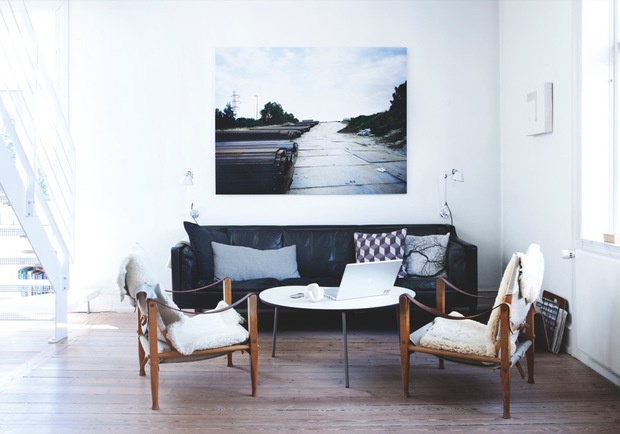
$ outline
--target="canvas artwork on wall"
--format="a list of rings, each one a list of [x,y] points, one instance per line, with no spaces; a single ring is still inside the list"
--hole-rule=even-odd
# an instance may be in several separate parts
[[[228,47],[216,49],[215,70],[215,112],[216,194],[312,194],[316,195],[365,194],[406,194],[407,185],[407,49],[402,47],[243,48]]]
[[[553,83],[548,82],[540,85],[533,91],[527,94],[526,98],[528,119],[527,126],[527,135],[531,136],[553,132]]]

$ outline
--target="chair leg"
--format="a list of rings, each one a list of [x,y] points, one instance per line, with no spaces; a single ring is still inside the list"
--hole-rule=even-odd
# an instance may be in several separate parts
[[[139,311],[137,317],[138,318],[137,325],[137,333],[138,337],[137,341],[138,347],[139,369],[139,376],[145,376],[146,374],[145,369],[145,365],[147,362],[145,349],[143,347],[140,339],[143,334],[142,327],[142,317]]]
[[[159,378],[159,364],[157,360],[151,359],[150,368],[151,382],[152,404],[152,410],[159,410],[158,400]]]
[[[510,370],[510,366],[505,366],[501,365],[500,375],[502,388],[503,412],[503,419],[510,419],[510,389],[511,385]]]
[[[230,354],[227,354],[227,366],[229,367],[233,367],[232,353],[228,353]]]
[[[257,314],[257,297],[254,293],[248,300],[248,316],[249,346],[250,368],[252,392],[252,396],[256,396],[257,392],[258,368],[258,322],[256,312]],[[275,352],[275,345],[274,350]]]
[[[252,348],[249,355],[250,357],[250,369],[251,381],[252,395],[254,398],[257,394],[258,370],[258,353],[257,348]]]
[[[527,382],[530,384],[534,384],[535,383],[534,378],[534,364],[535,352],[534,345],[533,342],[531,347],[530,347],[526,353],[527,370],[528,374],[528,378]]]
[[[145,376],[146,374],[145,370],[145,366],[148,360],[145,353],[144,349],[141,344],[139,340],[138,341],[138,346],[139,368],[139,375],[141,376]]]
[[[518,360],[515,364],[515,366],[517,369],[522,379],[526,378],[525,377],[525,374],[522,366]]]
[[[398,309],[399,317],[399,342],[401,361],[401,372],[402,380],[403,396],[409,398],[410,355],[409,347],[410,339],[410,309],[409,302],[402,294],[399,299],[399,305]]]
[[[146,376],[145,367],[149,360],[149,358],[145,356],[142,360],[140,364],[140,376]]]
[[[408,342],[401,342],[401,371],[403,392],[403,396],[407,398],[410,396],[409,391],[410,364],[410,353],[407,346]]]

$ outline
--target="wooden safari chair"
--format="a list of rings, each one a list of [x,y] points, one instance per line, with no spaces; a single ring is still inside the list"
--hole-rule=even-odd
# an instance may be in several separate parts
[[[232,353],[237,351],[249,353],[252,397],[257,395],[258,360],[257,299],[256,294],[249,294],[231,305],[232,295],[231,280],[226,278],[192,291],[214,290],[221,286],[223,291],[222,300],[215,310],[190,313],[180,310],[155,282],[150,271],[144,271],[148,267],[142,257],[131,255],[121,265],[119,276],[119,285],[131,299],[137,311],[139,372],[142,377],[146,375],[145,367],[149,363],[151,380],[152,409],[159,410],[159,368],[161,364],[169,363],[192,362],[226,355],[228,367],[233,366]],[[237,313],[234,308],[244,302],[247,303],[247,320]],[[247,329],[240,324],[247,321]]]
[[[511,383],[510,368],[515,365],[524,379],[525,374],[519,361],[525,354],[527,362],[528,383],[534,383],[534,350],[535,332],[534,327],[535,301],[539,296],[543,277],[544,263],[543,256],[538,245],[532,244],[528,249],[526,254],[518,253],[513,254],[506,268],[487,325],[473,319],[490,314],[487,312],[469,317],[465,317],[456,312],[445,314],[445,286],[461,291],[442,278],[437,280],[436,308],[427,307],[407,294],[400,295],[399,328],[403,395],[409,398],[410,355],[414,352],[431,354],[439,357],[439,368],[444,369],[444,360],[474,364],[481,366],[499,366],[503,404],[503,418],[510,418],[510,389]],[[410,302],[437,316],[435,320],[410,334]]]

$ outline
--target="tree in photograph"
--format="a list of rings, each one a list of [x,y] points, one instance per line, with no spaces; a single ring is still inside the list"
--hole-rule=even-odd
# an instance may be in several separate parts
[[[276,125],[283,124],[291,122],[298,122],[298,119],[293,115],[284,111],[281,105],[277,103],[273,102],[268,102],[260,112],[261,117],[260,118],[261,123],[265,125]]]
[[[363,130],[370,130],[371,133],[377,136],[384,136],[391,133],[395,130],[402,130],[402,134],[406,134],[406,130],[407,116],[406,112],[407,104],[407,81],[395,88],[390,103],[390,109],[370,115],[361,115],[350,119],[346,127],[339,131],[343,133],[356,133]]]
[[[234,111],[230,103],[227,104],[223,111],[221,111],[216,107],[215,114],[215,124],[217,130],[231,129],[236,127],[236,120]]]
[[[394,126],[401,128],[406,128],[407,93],[407,83],[406,81],[394,89],[396,90],[392,95],[391,105],[389,111],[390,116],[393,120]]]

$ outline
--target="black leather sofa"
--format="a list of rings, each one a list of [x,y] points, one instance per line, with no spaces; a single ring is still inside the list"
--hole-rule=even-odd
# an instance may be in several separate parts
[[[191,242],[179,242],[171,248],[172,287],[174,291],[197,288],[212,282],[214,278],[214,268],[211,241],[236,246],[243,246],[263,250],[277,249],[287,246],[296,245],[297,265],[300,277],[282,279],[264,278],[236,281],[232,282],[233,302],[249,292],[257,293],[270,287],[286,285],[307,285],[313,282],[323,286],[338,286],[346,264],[356,261],[354,242],[354,232],[385,233],[404,228],[408,235],[419,236],[450,233],[446,255],[446,265],[447,279],[461,289],[473,294],[478,293],[477,256],[477,246],[460,239],[454,226],[440,224],[370,225],[265,226],[201,226],[188,222],[184,223]],[[204,309],[213,308],[222,296],[216,291],[173,293],[174,302],[181,308],[194,309]],[[417,299],[428,305],[435,306],[435,277],[407,277],[397,279],[395,285],[415,290]],[[447,302],[449,308],[469,308],[471,313],[477,309],[476,297],[467,297],[448,289]],[[262,309],[272,309],[261,305]]]

